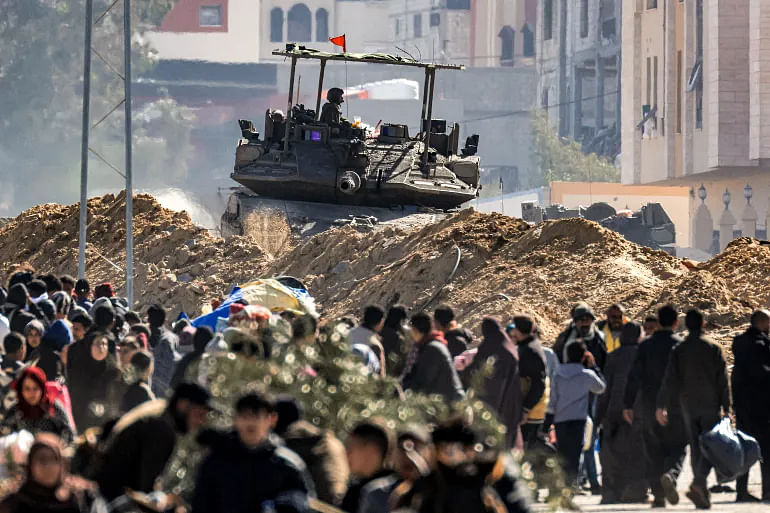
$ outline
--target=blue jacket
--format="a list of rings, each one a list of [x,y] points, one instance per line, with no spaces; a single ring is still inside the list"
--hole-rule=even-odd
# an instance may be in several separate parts
[[[554,415],[554,423],[586,419],[589,411],[589,394],[603,394],[606,388],[606,384],[604,380],[596,371],[584,368],[581,363],[570,363],[559,366],[554,381],[551,386],[549,409]]]

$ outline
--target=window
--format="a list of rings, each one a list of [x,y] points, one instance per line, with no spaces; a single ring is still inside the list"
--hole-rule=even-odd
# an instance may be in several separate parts
[[[658,1],[656,0],[647,0],[647,9],[652,9],[657,8]]]
[[[431,12],[430,15],[430,26],[433,27],[438,27],[440,24],[440,13],[438,12]]]
[[[289,11],[287,16],[288,32],[288,41],[305,42],[311,41],[312,19],[310,9],[304,4],[295,4]]]
[[[396,19],[395,22],[395,34],[396,36],[400,35],[400,19]]]
[[[615,40],[617,32],[616,25],[616,18],[611,18],[613,19],[606,20],[602,22],[602,36],[604,39],[608,39]]]
[[[222,5],[217,5],[215,6],[200,6],[199,15],[199,25],[202,27],[217,27],[222,26]]]
[[[422,37],[422,18],[421,14],[415,14],[413,18],[413,37],[418,38]]]
[[[501,49],[500,66],[513,66],[514,60],[514,51],[515,31],[509,26],[504,26],[498,35],[501,39]]]
[[[677,55],[676,74],[677,72],[676,85],[676,133],[682,133],[682,123],[683,77],[683,62],[682,51],[678,51]]]
[[[523,55],[526,57],[535,57],[535,48],[534,33],[530,28],[528,24],[525,24],[521,31],[522,32],[523,46]]]
[[[544,88],[542,92],[541,101],[541,106],[546,109],[549,107],[549,90],[548,88]]]
[[[328,21],[328,12],[325,8],[321,8],[316,11],[316,41],[323,42],[327,42],[329,38]]]
[[[446,0],[446,8],[452,10],[470,10],[470,0]]]
[[[658,96],[658,58],[656,55],[653,59],[653,89],[652,106],[657,106]]]
[[[553,33],[553,0],[544,0],[543,15],[543,40],[551,40]]]
[[[580,32],[581,38],[587,37],[589,32],[589,25],[588,4],[588,0],[580,0],[581,3],[580,8]]]
[[[270,15],[270,42],[279,42],[283,41],[283,17],[284,19],[283,11],[280,7],[276,7],[271,10]]]

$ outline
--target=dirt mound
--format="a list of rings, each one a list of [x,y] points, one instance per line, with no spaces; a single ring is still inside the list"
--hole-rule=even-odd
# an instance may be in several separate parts
[[[506,321],[517,311],[528,312],[536,317],[549,340],[555,337],[572,304],[584,299],[600,310],[617,300],[626,304],[633,313],[643,311],[669,280],[683,272],[677,260],[664,253],[637,246],[593,222],[575,219],[548,222],[533,228],[520,221],[497,214],[481,214],[468,210],[415,232],[407,233],[390,229],[374,234],[363,234],[349,228],[337,229],[314,237],[271,265],[269,270],[303,277],[327,315],[358,315],[363,306],[374,303],[387,306],[399,302],[413,308],[434,307],[441,301],[454,305],[462,322],[475,329],[484,315],[498,315]],[[460,248],[460,262],[453,274]]]
[[[195,315],[203,301],[219,296],[230,285],[258,275],[267,258],[259,246],[249,238],[235,237],[227,241],[213,237],[205,230],[194,225],[186,212],[176,212],[163,208],[151,195],[139,194],[133,200],[134,222],[135,301],[141,305],[159,301],[176,311],[183,310]],[[0,228],[0,274],[6,279],[17,265],[26,264],[39,271],[75,275],[77,271],[79,220],[79,204],[67,206],[47,204],[29,209]],[[87,260],[87,276],[92,283],[111,281],[119,294],[124,294],[125,277],[123,269],[125,262],[125,194],[91,198],[88,203]]]
[[[220,240],[194,225],[186,213],[163,209],[150,195],[135,197],[135,298],[140,305],[159,301],[174,310],[197,314],[203,302],[226,294],[230,286],[263,275],[288,274],[305,281],[326,316],[358,315],[365,305],[402,303],[416,311],[445,302],[456,308],[460,322],[475,330],[485,315],[497,315],[507,322],[515,312],[531,313],[540,324],[546,342],[552,342],[568,317],[569,308],[578,301],[586,301],[599,313],[615,301],[624,304],[632,317],[638,318],[663,303],[673,302],[681,308],[698,307],[706,312],[712,333],[723,343],[744,324],[750,309],[770,304],[770,248],[747,238],[735,241],[721,254],[691,271],[670,255],[633,244],[620,235],[586,219],[569,219],[545,222],[533,228],[519,220],[497,214],[484,214],[466,210],[435,223],[412,228],[384,226],[373,232],[361,232],[349,226],[326,231],[291,249],[290,232],[276,230],[284,220],[266,215],[250,218],[250,236]],[[14,266],[26,262],[43,272],[76,273],[78,240],[78,206],[42,205],[27,211],[0,228],[0,272],[7,276]],[[124,197],[109,195],[89,200],[88,273],[92,282],[111,281],[121,294],[125,279],[121,270],[125,258]]]
[[[728,288],[750,308],[766,308],[770,306],[770,288],[767,284],[770,279],[770,246],[761,244],[758,240],[743,237],[732,241],[724,251],[701,266],[713,275],[723,280]]]

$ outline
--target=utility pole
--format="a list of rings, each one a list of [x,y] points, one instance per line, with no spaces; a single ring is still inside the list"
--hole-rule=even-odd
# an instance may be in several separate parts
[[[80,203],[79,235],[78,278],[85,278],[86,264],[87,220],[87,205],[88,195],[87,190],[88,168],[88,154],[90,123],[90,90],[91,68],[91,46],[93,19],[93,0],[86,0],[85,11],[85,30],[84,55],[82,125],[81,154],[81,180]]]
[[[131,63],[131,5],[130,0],[124,0],[124,61],[125,121],[125,170],[126,221],[126,292],[129,308],[133,308],[133,201],[132,178],[132,122]]]

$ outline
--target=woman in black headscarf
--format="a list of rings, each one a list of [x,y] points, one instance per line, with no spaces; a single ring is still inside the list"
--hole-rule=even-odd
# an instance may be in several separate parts
[[[19,490],[6,498],[0,504],[0,513],[80,513],[81,510],[70,489],[65,486],[66,465],[58,444],[46,437],[41,437],[31,447],[28,458],[26,479]]]
[[[120,403],[125,387],[115,356],[109,352],[110,341],[111,335],[103,332],[95,332],[88,342],[89,351],[81,351],[74,355],[68,355],[73,359],[69,364],[67,379],[71,398],[73,415],[77,428],[80,433],[91,427],[100,426],[118,414]]]
[[[381,339],[385,355],[387,374],[393,376],[399,376],[403,368],[407,352],[406,342],[410,338],[406,336],[407,330],[405,323],[408,317],[407,308],[403,305],[394,305],[388,311],[383,328],[381,332]]]
[[[479,396],[491,410],[497,413],[500,421],[507,427],[506,443],[507,447],[513,447],[519,441],[519,428],[522,412],[518,351],[516,346],[509,338],[496,318],[488,317],[483,319],[481,327],[483,339],[472,362],[465,370],[462,376],[466,388],[474,385],[474,375],[479,371],[483,372],[488,362],[493,365],[491,374],[482,378],[481,390],[477,390]]]

